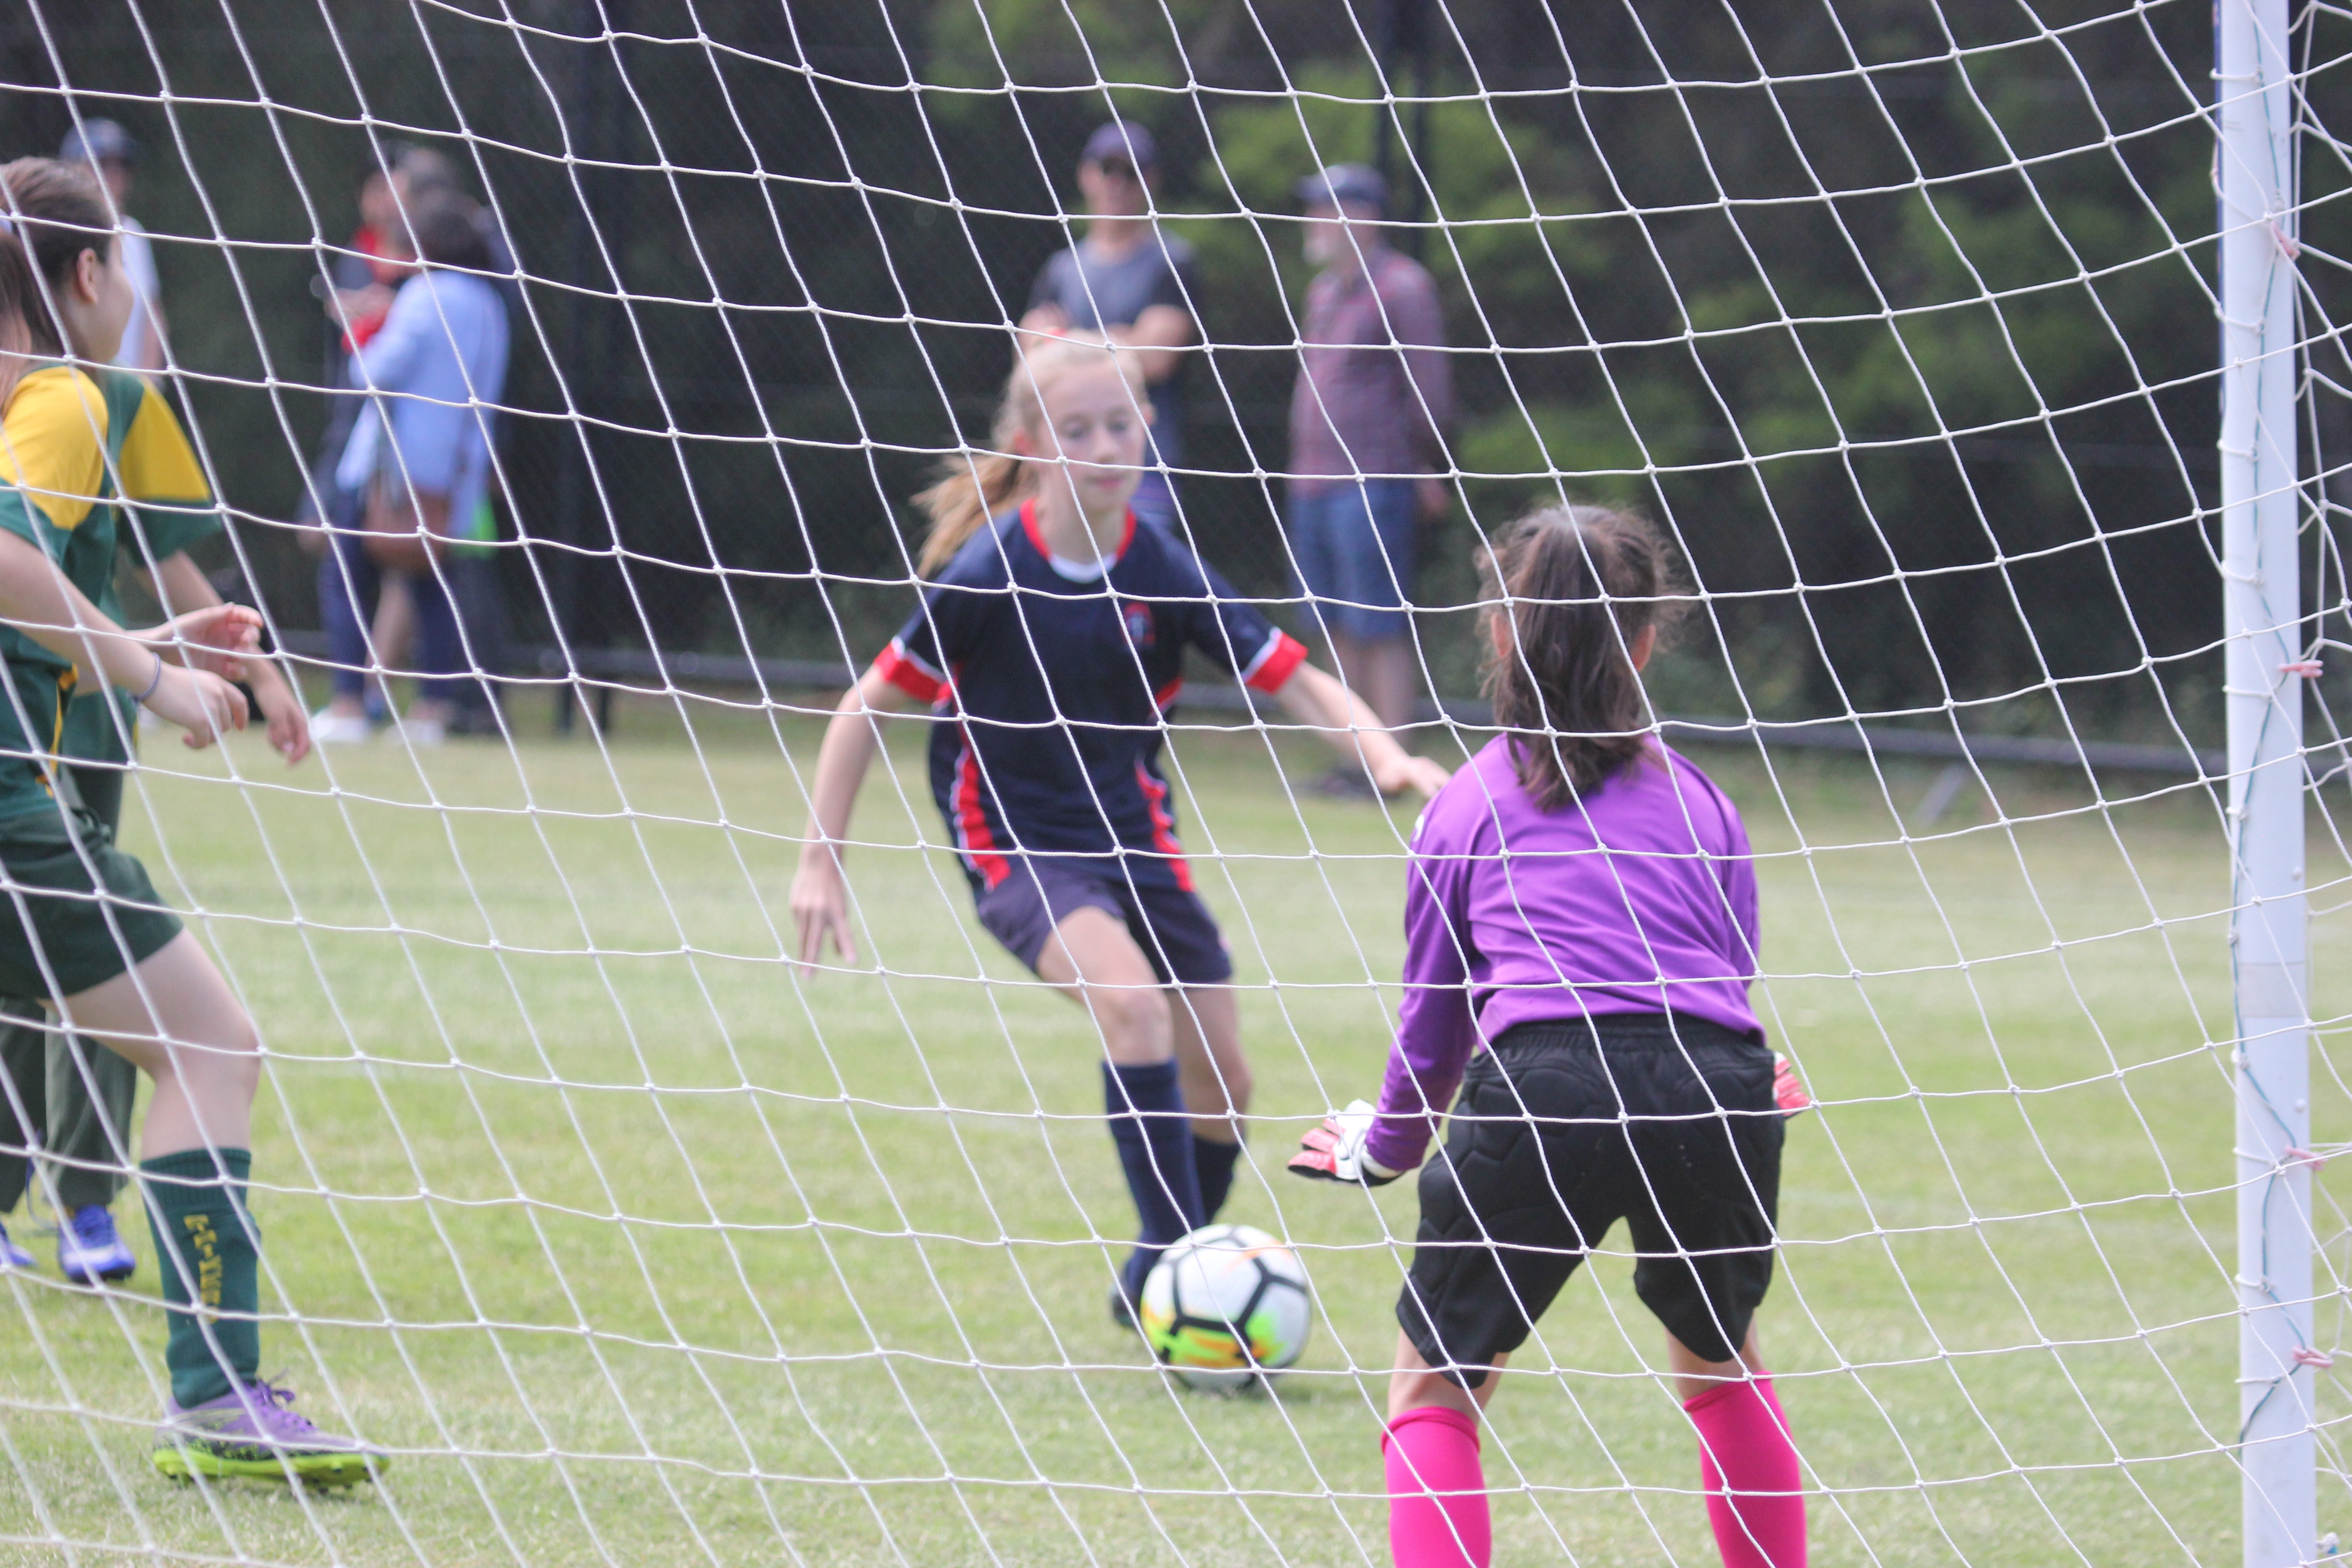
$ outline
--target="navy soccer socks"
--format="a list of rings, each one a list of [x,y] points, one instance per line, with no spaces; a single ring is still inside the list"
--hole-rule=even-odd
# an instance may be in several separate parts
[[[1192,1132],[1174,1061],[1124,1068],[1106,1062],[1104,1075],[1108,1124],[1140,1222],[1139,1242],[1122,1271],[1122,1288],[1130,1302],[1139,1296],[1144,1279],[1164,1249],[1202,1225],[1203,1212]]]
[[[1192,1141],[1192,1157],[1200,1195],[1202,1224],[1213,1223],[1225,1204],[1231,1189],[1242,1147],[1240,1142],[1223,1142],[1200,1137],[1196,1132]]]

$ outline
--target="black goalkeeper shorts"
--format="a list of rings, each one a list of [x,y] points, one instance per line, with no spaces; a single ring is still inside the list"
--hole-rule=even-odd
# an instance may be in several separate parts
[[[1773,1054],[1743,1035],[1682,1015],[1648,1014],[1513,1027],[1470,1064],[1442,1152],[1418,1177],[1422,1215],[1412,1267],[1397,1308],[1401,1327],[1426,1362],[1467,1389],[1480,1387],[1495,1357],[1518,1348],[1579,1264],[1621,1217],[1629,1222],[1637,1295],[1676,1339],[1706,1361],[1733,1360],[1771,1279],[1784,1118],[1775,1102]]]

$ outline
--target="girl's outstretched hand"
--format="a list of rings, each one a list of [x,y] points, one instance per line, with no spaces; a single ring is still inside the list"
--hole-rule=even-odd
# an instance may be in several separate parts
[[[824,944],[829,935],[843,963],[856,964],[857,958],[848,920],[846,889],[837,857],[830,845],[811,842],[803,847],[801,863],[791,888],[789,898],[796,935],[796,960],[804,970],[814,968],[821,962]]]
[[[1377,1186],[1395,1181],[1401,1175],[1370,1160],[1364,1151],[1376,1117],[1374,1106],[1358,1099],[1344,1110],[1307,1133],[1301,1140],[1301,1149],[1286,1164],[1291,1173],[1303,1178]]]
[[[1371,769],[1372,781],[1383,795],[1393,796],[1409,789],[1416,791],[1425,799],[1433,797],[1452,777],[1450,771],[1433,759],[1403,752],[1399,747],[1394,756],[1383,758]]]
[[[258,651],[263,621],[256,610],[241,605],[220,604],[191,611],[139,635],[163,657],[235,682],[247,678],[246,656]]]
[[[143,705],[161,718],[187,731],[184,743],[191,749],[201,749],[222,738],[230,729],[244,729],[250,715],[245,694],[221,676],[205,669],[194,669],[166,663],[160,668],[154,689],[144,698]]]

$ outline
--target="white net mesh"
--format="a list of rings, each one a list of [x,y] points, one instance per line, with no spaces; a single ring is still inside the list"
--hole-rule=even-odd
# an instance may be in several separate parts
[[[1182,533],[1268,616],[1307,636],[1286,526],[1303,260],[1296,183],[1344,162],[1385,167],[1391,241],[1434,277],[1456,405],[1445,424],[1444,513],[1418,528],[1412,746],[1452,765],[1481,743],[1473,546],[1532,503],[1564,497],[1636,505],[1666,525],[1702,597],[1648,689],[1668,738],[1738,802],[1755,837],[1766,971],[1754,990],[1821,1109],[1791,1126],[1781,1198],[1782,1258],[1759,1324],[1802,1458],[1821,1563],[2218,1563],[2239,1556],[2210,7],[2189,3],[1721,7],[1179,0],[1165,5],[36,3],[0,25],[11,151],[106,115],[144,143],[129,205],[160,255],[166,378],[221,499],[227,543],[204,563],[265,615],[315,703],[338,671],[433,668],[429,630],[321,619],[305,520],[333,505],[320,295],[367,258],[352,196],[368,172],[425,148],[490,213],[516,270],[492,524],[438,570],[458,603],[457,694],[478,733],[390,725],[289,772],[254,738],[186,755],[151,735],[131,776],[125,840],[217,954],[266,1040],[254,1204],[269,1369],[395,1457],[373,1490],[165,1489],[145,1453],[164,1389],[153,1251],[130,1196],[116,1207],[141,1271],[102,1290],[68,1287],[37,1230],[46,1192],[5,1218],[37,1267],[7,1274],[0,1339],[0,1552],[37,1563],[1387,1562],[1380,1442],[1412,1184],[1367,1196],[1281,1176],[1297,1137],[1374,1088],[1394,1026],[1409,807],[1307,788],[1328,753],[1204,668],[1168,728],[1166,766],[1202,895],[1236,963],[1253,1132],[1225,1217],[1275,1233],[1314,1287],[1315,1337],[1273,1397],[1187,1394],[1152,1366],[1103,1295],[1133,1230],[1102,1115],[1093,1025],[975,924],[924,769],[929,719],[886,722],[848,851],[859,962],[810,975],[789,963],[786,889],[824,717],[916,602],[911,495],[961,441],[982,443],[1033,278],[1086,230],[1074,170],[1087,134],[1115,111],[1157,134],[1163,231],[1192,246],[1169,466]],[[1613,1233],[1536,1328],[1486,1424],[1498,1561],[1713,1561],[1689,1426]],[[2306,621],[2298,641],[2326,662],[2347,637],[2341,128],[2352,12],[2294,11]],[[2342,674],[2298,677],[2311,694],[2314,1138],[2352,1115],[2345,1038]],[[2322,1177],[2314,1351],[2340,1353],[2352,1228]],[[2347,1529],[2337,1372],[2320,1372],[2321,1527]]]

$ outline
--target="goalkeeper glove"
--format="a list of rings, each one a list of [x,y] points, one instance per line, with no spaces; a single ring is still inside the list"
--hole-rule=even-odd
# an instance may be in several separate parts
[[[1792,1117],[1813,1108],[1815,1102],[1797,1075],[1790,1060],[1785,1054],[1776,1052],[1774,1086],[1776,1101],[1784,1116]]]
[[[1397,1179],[1401,1173],[1390,1170],[1366,1156],[1365,1146],[1376,1118],[1373,1106],[1358,1099],[1344,1110],[1307,1133],[1301,1140],[1301,1150],[1288,1161],[1288,1169],[1295,1174],[1309,1179],[1358,1184],[1370,1187],[1384,1185]]]

